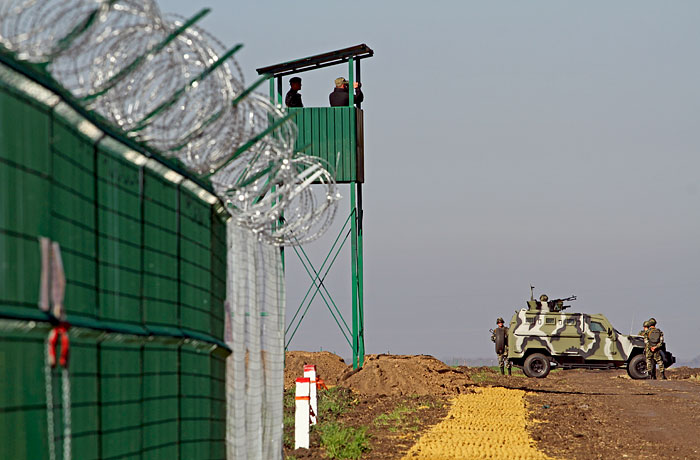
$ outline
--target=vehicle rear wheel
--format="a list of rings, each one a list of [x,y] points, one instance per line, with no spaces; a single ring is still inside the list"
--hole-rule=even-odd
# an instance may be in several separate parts
[[[523,371],[528,377],[537,378],[543,378],[547,376],[550,371],[550,361],[548,357],[539,353],[534,353],[526,358],[523,367]]]
[[[628,375],[633,379],[646,379],[647,377],[646,357],[640,353],[631,358],[629,362],[627,368]]]

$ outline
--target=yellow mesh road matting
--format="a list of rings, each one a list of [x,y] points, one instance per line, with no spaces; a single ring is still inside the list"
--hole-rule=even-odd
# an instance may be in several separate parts
[[[549,460],[551,459],[536,449],[526,430],[526,412],[524,399],[525,391],[501,388],[482,388],[471,394],[460,395],[453,400],[453,404],[446,418],[423,435],[404,457],[404,460],[469,460],[473,459],[510,460]]]

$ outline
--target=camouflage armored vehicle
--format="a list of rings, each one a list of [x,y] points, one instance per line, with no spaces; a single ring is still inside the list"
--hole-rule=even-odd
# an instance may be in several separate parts
[[[646,360],[644,353],[644,341],[641,336],[622,334],[614,328],[605,316],[601,314],[567,313],[563,311],[571,306],[563,303],[576,299],[576,296],[550,301],[544,294],[539,302],[531,297],[526,307],[516,312],[510,321],[508,338],[509,350],[509,358],[513,365],[521,368],[528,377],[543,378],[547,376],[552,366],[564,369],[582,368],[591,369],[604,369],[625,368],[632,379],[642,379],[647,377]],[[670,352],[666,352],[664,346],[662,354],[666,368],[677,361]]]

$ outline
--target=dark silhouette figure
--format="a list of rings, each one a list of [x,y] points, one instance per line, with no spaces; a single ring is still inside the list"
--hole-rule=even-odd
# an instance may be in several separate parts
[[[303,107],[302,96],[299,92],[302,86],[300,77],[292,77],[289,81],[291,89],[287,93],[285,99],[285,103],[287,107]]]

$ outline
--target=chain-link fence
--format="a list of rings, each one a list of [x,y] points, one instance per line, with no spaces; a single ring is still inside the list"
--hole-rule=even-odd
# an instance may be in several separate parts
[[[250,232],[231,223],[228,227],[228,285],[231,289],[228,297],[226,342],[234,352],[227,362],[227,396],[228,418],[227,443],[229,447],[229,459],[241,459],[256,460],[279,458],[281,454],[282,438],[282,412],[284,353],[284,277],[279,248],[262,243]]]

